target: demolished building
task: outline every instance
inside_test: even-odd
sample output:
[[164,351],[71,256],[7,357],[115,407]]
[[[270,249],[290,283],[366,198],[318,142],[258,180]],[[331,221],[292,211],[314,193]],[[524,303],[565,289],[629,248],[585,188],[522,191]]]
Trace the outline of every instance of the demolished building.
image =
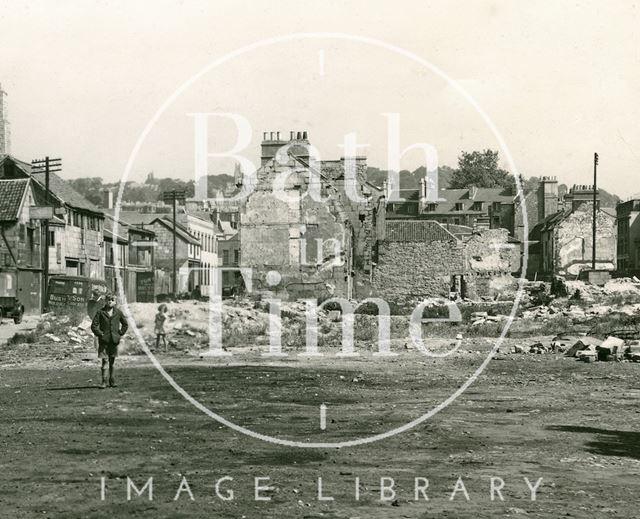
[[[366,159],[360,156],[331,161],[316,161],[310,154],[310,145],[306,132],[291,132],[288,140],[280,138],[279,132],[264,133],[261,151],[261,167],[257,170],[252,191],[243,202],[240,212],[239,234],[241,255],[241,267],[252,269],[254,291],[268,291],[277,293],[282,298],[316,297],[320,299],[337,296],[355,298],[367,291],[375,233],[376,204],[382,190],[366,181]],[[355,180],[354,191],[349,197],[347,177],[350,172]]]
[[[546,280],[561,277],[577,278],[581,272],[592,268],[593,242],[593,186],[585,185],[575,185],[564,197],[564,203],[557,212],[549,214],[536,225],[530,232],[531,251],[528,268],[528,276]],[[596,193],[596,270],[615,271],[617,262],[617,227],[615,214],[609,209],[600,207],[598,193]]]
[[461,298],[479,299],[483,297],[493,299],[499,296],[513,294],[517,288],[517,281],[514,274],[521,270],[520,242],[511,237],[506,229],[488,229],[466,233],[454,234],[441,223],[431,220],[402,220],[393,219],[385,221],[384,232],[380,233],[376,259],[377,265],[373,272],[373,288],[375,295],[402,308],[414,306],[428,298]]

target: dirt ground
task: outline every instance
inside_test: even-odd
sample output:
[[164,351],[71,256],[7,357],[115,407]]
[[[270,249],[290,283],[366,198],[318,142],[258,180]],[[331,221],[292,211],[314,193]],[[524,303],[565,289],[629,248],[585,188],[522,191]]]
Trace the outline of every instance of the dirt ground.
[[[404,433],[374,443],[346,448],[304,449],[271,444],[236,432],[208,417],[177,393],[144,356],[120,357],[119,388],[99,390],[97,362],[85,353],[78,352],[45,362],[15,361],[0,365],[0,469],[0,516],[18,518],[150,517],[157,518],[368,518],[637,517],[637,496],[640,492],[640,388],[638,363],[586,363],[556,355],[498,355],[479,378],[460,398],[429,420]],[[164,369],[193,397],[227,419],[259,433],[302,442],[339,442],[384,432],[420,416],[452,393],[480,364],[491,343],[487,341],[468,340],[460,354],[444,359],[429,359],[414,351],[403,351],[399,357],[384,360],[365,354],[353,359],[328,357],[304,360],[294,355],[274,361],[249,353],[222,359],[159,356]],[[145,495],[127,500],[127,476],[140,488],[153,476],[153,502]],[[394,478],[395,497],[380,501],[381,478]],[[427,500],[414,500],[415,478],[428,478]],[[503,478],[502,501],[490,492],[490,477]],[[255,501],[255,477],[269,477],[258,484],[275,488],[258,493],[271,501]],[[318,501],[318,476],[323,480],[323,496],[333,496],[334,501]],[[195,500],[184,491],[173,501],[184,476]],[[535,502],[524,478],[533,484],[542,477]],[[223,476],[218,489],[223,496],[232,488],[233,501],[217,497],[214,486]],[[460,489],[450,501],[459,476],[466,487],[469,501]],[[320,405],[326,405],[326,430],[320,429]],[[101,477],[105,477],[105,500],[101,500]],[[359,501],[355,495],[355,478],[359,478]]]

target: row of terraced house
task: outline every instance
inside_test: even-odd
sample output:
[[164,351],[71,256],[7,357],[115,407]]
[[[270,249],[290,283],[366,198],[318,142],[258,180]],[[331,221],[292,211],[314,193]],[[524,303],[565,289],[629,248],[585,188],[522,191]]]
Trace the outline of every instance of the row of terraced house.
[[[157,212],[153,214],[126,212],[118,213],[112,206],[113,194],[106,192],[103,208],[91,203],[66,181],[54,173],[50,173],[47,192],[44,173],[33,171],[31,164],[5,153],[0,155],[0,295],[15,293],[28,314],[42,311],[46,292],[45,276],[77,276],[104,281],[109,289],[126,297],[127,301],[154,301],[173,292],[173,220],[170,214]],[[218,213],[188,213],[184,205],[179,208],[176,224],[176,294],[208,296],[212,286],[211,268],[221,266],[224,259],[230,265],[239,262],[239,247],[235,229]],[[44,254],[46,240],[49,246]]]

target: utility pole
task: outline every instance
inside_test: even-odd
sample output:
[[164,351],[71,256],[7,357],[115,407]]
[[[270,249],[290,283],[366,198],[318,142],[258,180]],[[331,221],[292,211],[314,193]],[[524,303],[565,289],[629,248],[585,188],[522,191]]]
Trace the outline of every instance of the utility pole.
[[593,212],[592,235],[592,270],[596,270],[596,261],[597,257],[596,252],[597,230],[597,169],[599,158],[598,153],[594,153],[594,162],[593,166],[594,170],[593,195]]
[[[32,174],[44,173],[45,177],[45,205],[52,206],[52,199],[50,191],[50,174],[60,172],[62,168],[60,158],[52,159],[47,156],[43,159],[35,160],[32,161]],[[47,299],[49,271],[49,218],[43,220],[44,228],[44,239],[41,243],[44,241],[42,268],[43,270],[42,310],[44,312]]]
[[184,190],[174,190],[176,189],[163,193],[163,200],[165,203],[172,202],[173,222],[173,249],[172,256],[173,254],[172,275],[172,289],[173,297],[176,298],[177,288],[177,268],[176,245],[176,205],[178,200],[184,201],[186,196]]

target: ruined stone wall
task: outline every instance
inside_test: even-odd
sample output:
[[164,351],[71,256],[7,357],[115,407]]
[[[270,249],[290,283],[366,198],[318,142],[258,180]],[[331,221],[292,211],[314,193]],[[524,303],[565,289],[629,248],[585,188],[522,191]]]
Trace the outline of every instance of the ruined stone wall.
[[[554,243],[552,260],[553,274],[564,276],[577,276],[581,270],[592,268],[592,210],[592,203],[585,202],[563,220],[552,230]],[[615,217],[599,209],[597,216],[596,268],[600,270],[615,270],[617,262],[617,225]]]
[[467,254],[467,269],[473,271],[480,273],[500,271],[500,272],[513,273],[520,271],[521,261],[520,245],[516,243],[509,243],[508,238],[508,231],[505,229],[490,229],[473,235],[465,242]]
[[384,298],[389,303],[404,307],[414,307],[425,298],[436,297],[449,298],[452,276],[464,274],[464,255],[462,245],[455,241],[407,242],[385,241],[379,243],[378,264],[373,273],[372,296]]
[[[157,245],[155,249],[155,265],[157,268],[171,272],[173,265],[173,235],[172,230],[157,222],[150,227],[155,233]],[[178,236],[176,242],[176,261],[178,269],[188,265],[188,244]]]
[[[352,260],[351,230],[348,217],[338,198],[334,197],[327,201],[316,201],[310,196],[301,196],[309,190],[309,175],[305,168],[292,160],[287,164],[280,164],[270,161],[258,170],[256,187],[246,200],[240,216],[241,267],[251,267],[256,291],[267,291],[275,293],[284,300],[304,297],[347,296],[349,268]],[[291,199],[283,200],[274,193],[275,178],[282,178],[286,172],[290,173],[283,183],[285,194]],[[281,279],[279,283],[270,286],[265,279],[270,271],[277,272]],[[326,197],[335,186],[323,185],[322,195]]]
[[517,279],[511,274],[520,271],[521,265],[521,259],[520,244],[508,243],[508,236],[509,232],[505,229],[491,229],[471,236],[465,243],[465,270],[463,295],[471,299],[494,298],[499,295],[509,297],[517,290]]

